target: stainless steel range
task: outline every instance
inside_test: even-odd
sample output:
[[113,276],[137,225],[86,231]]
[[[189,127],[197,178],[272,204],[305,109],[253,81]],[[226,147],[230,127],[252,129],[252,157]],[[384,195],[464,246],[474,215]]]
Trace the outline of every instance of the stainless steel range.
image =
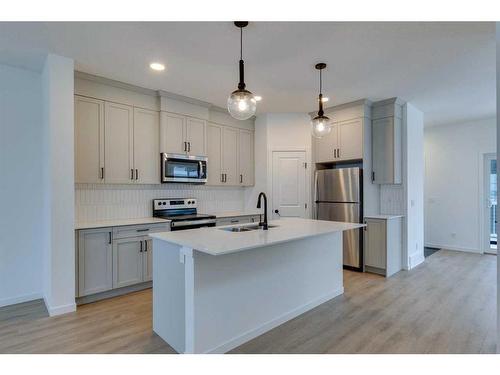
[[156,217],[171,220],[170,227],[172,231],[205,227],[214,227],[216,224],[216,216],[210,215],[198,214],[197,209],[197,198],[175,198],[173,199],[153,199],[153,216]]

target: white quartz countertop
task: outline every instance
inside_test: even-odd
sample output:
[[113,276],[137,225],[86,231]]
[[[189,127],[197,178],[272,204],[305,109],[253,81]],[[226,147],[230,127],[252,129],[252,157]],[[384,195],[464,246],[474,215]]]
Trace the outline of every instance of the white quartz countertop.
[[381,214],[377,215],[365,215],[364,218],[379,219],[388,220],[403,217],[403,215],[390,215]]
[[229,211],[209,212],[208,214],[216,216],[216,218],[227,218],[231,217],[250,216],[254,216],[262,214],[262,210],[254,209],[256,210],[249,210],[239,211],[237,210]]
[[[227,227],[207,227],[180,231],[156,233],[148,235],[155,239],[161,240],[181,246],[189,247],[198,251],[212,255],[222,255],[301,239],[321,235],[364,227],[363,224],[326,221],[296,218],[281,218],[283,219],[270,221],[268,225],[275,225],[275,227],[266,231],[262,230],[256,230],[244,232],[231,232],[220,229]],[[242,224],[237,226],[250,226],[253,224]]]
[[106,220],[87,222],[75,222],[75,230],[86,229],[91,229],[107,227],[111,227],[133,225],[145,225],[149,224],[166,223],[170,221],[168,220],[152,217],[145,217],[147,218],[123,219]]

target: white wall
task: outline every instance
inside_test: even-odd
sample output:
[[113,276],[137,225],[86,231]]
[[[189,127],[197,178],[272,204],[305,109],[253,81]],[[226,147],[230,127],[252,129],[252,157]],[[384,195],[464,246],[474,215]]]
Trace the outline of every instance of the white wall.
[[492,118],[465,123],[426,128],[424,133],[425,145],[425,242],[428,246],[475,252],[481,252],[480,224],[481,220],[479,195],[482,189],[482,182],[483,154],[496,152],[496,119]]
[[43,159],[39,156],[43,154],[42,132],[41,77],[39,73],[7,66],[0,65],[0,227],[0,306],[26,301],[42,297],[42,265],[44,240],[40,241],[45,235],[42,224],[44,220],[44,191],[41,185],[43,173]]
[[73,60],[58,56],[49,54],[46,59],[42,74],[43,117],[43,124],[47,136],[44,143],[47,147],[44,153],[44,164],[47,168],[45,183],[47,190],[48,210],[46,230],[49,234],[44,259],[44,298],[50,316],[76,310],[75,299],[74,194],[74,73]]
[[246,207],[249,209],[255,209],[258,195],[261,191],[265,192],[268,198],[269,204],[269,219],[272,219],[272,170],[272,151],[293,151],[304,150],[306,153],[306,162],[308,163],[307,176],[306,197],[308,197],[308,215],[310,215],[311,208],[310,195],[311,147],[312,142],[310,124],[310,118],[308,114],[294,113],[268,113],[257,116],[255,123],[255,187],[247,189],[246,196]]

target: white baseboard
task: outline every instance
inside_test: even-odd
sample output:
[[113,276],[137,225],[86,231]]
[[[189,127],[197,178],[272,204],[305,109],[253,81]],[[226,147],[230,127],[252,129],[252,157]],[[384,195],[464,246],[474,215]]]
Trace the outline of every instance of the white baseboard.
[[50,317],[68,313],[76,311],[76,303],[74,302],[66,305],[54,306],[50,306],[45,298],[44,297],[44,301],[48,312]]
[[411,254],[409,257],[409,265],[408,269],[410,270],[414,268],[420,264],[424,262],[425,258],[423,253],[417,253],[415,254]]
[[443,249],[447,250],[458,251],[474,253],[482,254],[484,252],[477,248],[462,247],[458,247],[454,245],[438,244],[427,243],[426,242],[425,247],[429,247]]
[[208,350],[204,353],[209,354],[220,354],[225,353],[262,334],[318,306],[333,298],[334,298],[344,293],[344,288],[342,287],[334,291],[317,299],[292,310],[278,317],[240,335],[235,337],[216,347]]
[[43,297],[41,293],[31,293],[33,294],[28,294],[20,296],[1,299],[0,300],[0,307],[12,305],[16,304],[30,301],[40,299],[44,298]]

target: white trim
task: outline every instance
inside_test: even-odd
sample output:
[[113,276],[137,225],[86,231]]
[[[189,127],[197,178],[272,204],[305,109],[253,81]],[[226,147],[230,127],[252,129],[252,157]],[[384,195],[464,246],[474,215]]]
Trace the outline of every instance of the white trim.
[[326,302],[344,293],[344,288],[342,287],[334,291],[317,299],[305,304],[285,313],[280,316],[265,323],[258,327],[233,338],[218,346],[203,352],[206,354],[220,354],[225,353],[258,336],[292,319]]
[[409,265],[408,270],[410,270],[416,267],[422,263],[423,263],[425,259],[424,254],[420,253],[414,253],[409,256],[409,260],[408,261]]
[[423,246],[441,249],[455,251],[467,252],[471,253],[482,254],[481,250],[477,248],[463,247],[458,247],[454,245],[440,244],[431,243],[427,243]]
[[488,196],[489,184],[489,174],[485,173],[489,165],[487,165],[487,160],[492,160],[496,158],[496,153],[480,153],[478,158],[479,184],[478,190],[479,194],[479,242],[478,246],[481,253],[485,253],[496,254],[496,252],[492,251],[490,247],[489,230],[489,210],[486,209],[486,201]]
[[44,297],[44,302],[50,317],[68,313],[76,311],[76,303],[67,304],[67,305],[54,306],[50,306],[47,301]]
[[27,294],[19,296],[0,299],[0,307],[2,307],[17,304],[31,301],[39,299],[42,299],[43,297],[41,293],[30,293],[32,294]]

